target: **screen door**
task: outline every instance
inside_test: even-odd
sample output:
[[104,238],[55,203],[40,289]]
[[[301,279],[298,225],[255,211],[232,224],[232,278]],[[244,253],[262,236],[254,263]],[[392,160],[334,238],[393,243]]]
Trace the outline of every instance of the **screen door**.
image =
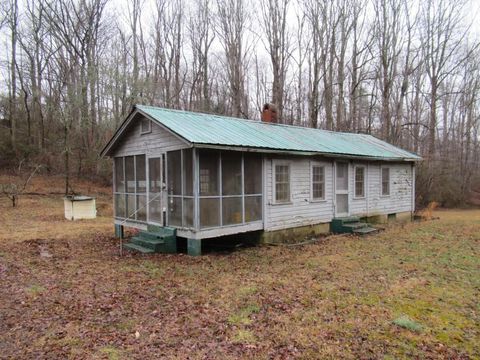
[[160,157],[153,157],[148,159],[148,175],[149,179],[148,198],[149,203],[148,208],[148,222],[157,224],[161,225],[163,224],[162,195],[162,162]]
[[349,186],[348,175],[348,163],[342,162],[336,162],[336,181],[335,185],[336,207],[336,216],[348,216],[349,212],[349,205],[348,198],[349,200],[348,190]]

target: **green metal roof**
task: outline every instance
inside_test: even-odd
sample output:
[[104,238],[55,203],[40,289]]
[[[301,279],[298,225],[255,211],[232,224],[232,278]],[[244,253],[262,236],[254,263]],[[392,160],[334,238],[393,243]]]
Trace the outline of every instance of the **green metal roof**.
[[311,128],[267,123],[256,121],[215,115],[167,109],[136,104],[135,108],[157,122],[191,143],[196,144],[262,149],[286,152],[292,152],[330,154],[340,156],[350,156],[372,158],[377,158],[381,160],[402,160],[413,161],[422,159],[417,155],[394,146],[376,138],[371,135],[335,132]]

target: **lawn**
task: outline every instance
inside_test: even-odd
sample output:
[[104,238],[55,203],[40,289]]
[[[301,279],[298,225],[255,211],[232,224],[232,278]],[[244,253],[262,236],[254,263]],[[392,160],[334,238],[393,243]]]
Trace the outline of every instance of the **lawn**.
[[[118,255],[118,243],[112,236],[110,188],[93,187],[87,183],[77,185],[80,190],[97,196],[100,216],[96,220],[71,222],[62,219],[63,203],[60,195],[22,197],[16,210],[5,200],[0,201],[0,358],[92,358],[96,359],[203,358],[223,359],[316,358],[480,358],[480,210],[437,211],[438,220],[392,226],[377,235],[367,237],[333,236],[324,238],[313,244],[297,247],[260,247],[241,249],[233,252],[213,253],[194,258],[183,255]],[[45,191],[56,182],[37,179],[31,188]]]

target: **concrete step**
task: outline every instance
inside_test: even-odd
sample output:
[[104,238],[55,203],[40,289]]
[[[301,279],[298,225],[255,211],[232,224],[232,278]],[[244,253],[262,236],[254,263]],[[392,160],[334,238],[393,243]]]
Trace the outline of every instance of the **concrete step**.
[[132,243],[127,243],[122,246],[127,250],[134,251],[135,251],[143,253],[154,253],[154,250],[150,249],[151,248],[146,248],[142,246]]
[[356,229],[353,230],[353,233],[359,235],[364,235],[373,233],[378,231],[379,230],[371,227],[366,226],[368,227],[364,227]]
[[359,229],[363,228],[368,227],[368,224],[360,222],[356,222],[354,223],[347,223],[342,225],[343,228],[351,229],[352,230]]

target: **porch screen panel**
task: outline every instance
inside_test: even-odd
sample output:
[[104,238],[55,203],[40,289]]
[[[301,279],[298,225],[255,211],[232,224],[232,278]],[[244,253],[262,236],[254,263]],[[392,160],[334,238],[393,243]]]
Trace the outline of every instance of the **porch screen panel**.
[[220,226],[220,198],[200,198],[200,226],[203,228],[216,227]]
[[182,171],[181,164],[181,150],[176,151],[168,152],[168,195],[182,195],[182,191],[181,172]]
[[125,158],[125,168],[126,188],[126,192],[129,193],[135,193],[135,167],[134,156],[128,156],[126,157]]
[[243,153],[234,151],[224,151],[200,150],[199,155],[199,181],[198,188],[199,194],[200,228],[207,228],[223,226],[229,226],[262,220],[263,193],[262,188],[262,159],[260,155]]
[[233,152],[231,153],[224,152],[221,156],[222,162],[222,195],[242,195],[242,154]]
[[222,152],[221,157],[222,189],[222,225],[228,225],[239,224],[243,222],[242,187],[242,153],[236,152]]
[[115,217],[124,219],[127,218],[132,221],[138,221],[142,222],[146,221],[146,176],[145,155],[135,155],[137,156],[117,157],[114,162],[115,167],[114,204]]
[[183,195],[186,196],[193,196],[193,150],[191,149],[185,149],[187,150],[183,150],[183,166],[184,184],[184,188]]
[[118,157],[114,159],[115,175],[115,184],[114,191],[117,192],[121,193],[125,192],[125,181],[124,174],[123,157]]
[[244,178],[245,194],[262,194],[262,160],[260,156],[255,154],[244,154]]

